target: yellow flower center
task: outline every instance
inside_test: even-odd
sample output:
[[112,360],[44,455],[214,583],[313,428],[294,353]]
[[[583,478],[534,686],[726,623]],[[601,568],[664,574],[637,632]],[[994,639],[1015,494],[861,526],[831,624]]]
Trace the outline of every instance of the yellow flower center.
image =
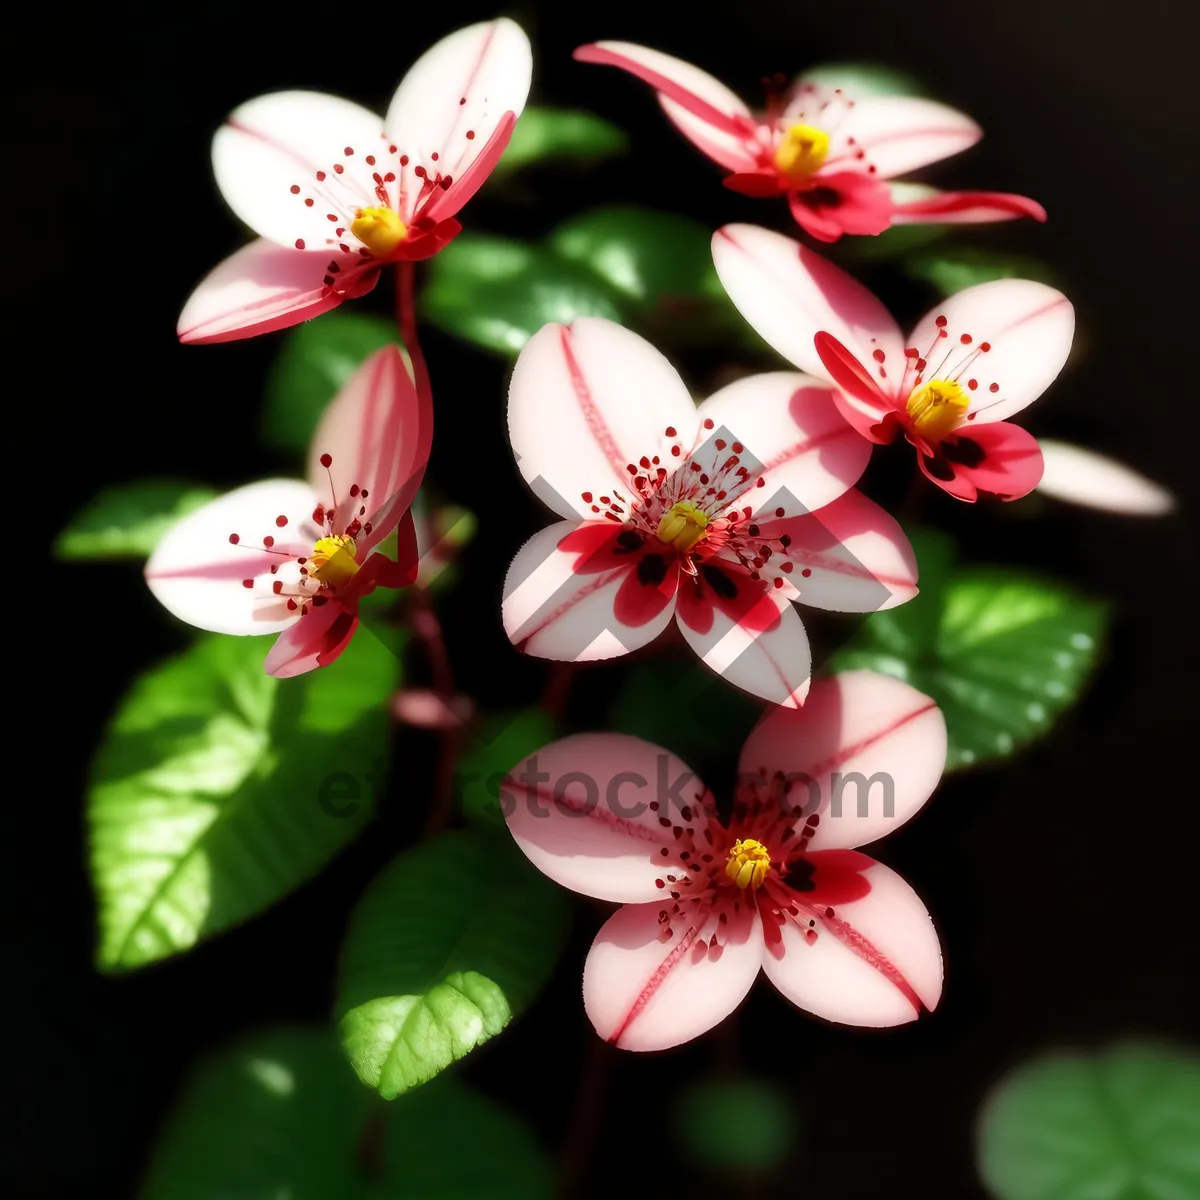
[[765,846],[753,839],[738,839],[729,852],[729,858],[725,869],[727,877],[740,889],[756,889],[762,884],[771,865],[770,856]]
[[818,171],[826,160],[830,145],[829,135],[822,130],[806,124],[794,124],[786,130],[775,152],[774,162],[777,169],[790,180],[800,182]]
[[309,575],[324,585],[336,588],[347,584],[360,569],[355,559],[356,547],[354,540],[347,535],[333,535],[320,538],[314,546],[307,565]]
[[395,211],[385,207],[367,207],[358,210],[356,218],[350,226],[351,233],[363,243],[376,258],[387,258],[406,236],[408,230]]
[[684,553],[705,536],[709,520],[709,516],[692,501],[680,501],[673,505],[661,518],[657,530],[657,536],[661,542]]
[[914,425],[916,432],[932,442],[937,442],[949,435],[960,423],[970,404],[969,397],[962,387],[953,381],[934,379],[913,391],[906,404],[906,410]]

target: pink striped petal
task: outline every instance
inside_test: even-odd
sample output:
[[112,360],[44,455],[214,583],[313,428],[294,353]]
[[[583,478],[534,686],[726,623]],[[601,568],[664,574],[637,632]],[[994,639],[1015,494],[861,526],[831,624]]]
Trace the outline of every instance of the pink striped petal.
[[970,420],[977,424],[1003,421],[1038,398],[1060,372],[1069,354],[1074,330],[1074,308],[1062,293],[1044,284],[1030,280],[1000,279],[965,289],[931,309],[917,325],[908,344],[921,352],[931,365],[927,377],[957,378],[971,386]]
[[752,731],[739,759],[739,774],[772,776],[777,770],[803,784],[794,790],[797,806],[804,807],[798,821],[816,813],[821,819],[809,845],[813,849],[847,849],[873,842],[907,822],[926,802],[940,779],[945,763],[947,739],[944,718],[933,700],[899,680],[867,671],[851,671],[816,681],[801,714],[780,709],[768,713]]
[[1030,198],[1015,194],[980,191],[944,192],[929,188],[918,189],[923,193],[906,200],[900,185],[892,185],[894,206],[892,224],[935,223],[955,224],[992,222],[1027,217],[1043,223],[1048,216],[1043,206]]
[[1006,422],[963,427],[961,432],[941,443],[932,458],[918,452],[918,461],[924,474],[949,494],[971,503],[982,496],[1011,500],[1025,496],[1036,487],[1042,477],[1043,459],[1037,440],[1024,429]]
[[1079,446],[1041,438],[1039,443],[1044,463],[1043,475],[1037,486],[1039,492],[1065,502],[1105,511],[1138,516],[1162,516],[1174,510],[1177,501],[1169,491],[1122,463]]
[[[297,619],[297,613],[287,608],[287,595],[275,595],[272,585],[278,580],[287,594],[299,592],[299,567],[287,556],[308,555],[321,532],[311,526],[310,516],[317,499],[311,488],[304,482],[278,479],[254,483],[225,494],[184,517],[166,532],[145,565],[145,577],[152,593],[174,616],[198,628],[225,634],[265,634],[285,629]],[[284,526],[277,523],[281,516],[287,519]]]
[[179,318],[176,331],[180,341],[191,345],[230,341],[287,328],[331,310],[348,297],[362,295],[374,288],[378,275],[378,267],[363,268],[342,254],[332,256],[346,264],[335,289],[325,284],[330,254],[283,249],[267,239],[259,239],[240,249],[216,267],[192,292]]
[[525,654],[564,661],[590,661],[622,655],[649,643],[667,627],[673,614],[678,571],[674,563],[661,576],[639,575],[636,555],[622,561],[605,541],[621,532],[619,526],[595,523],[558,522],[534,535],[516,554],[505,581],[502,617],[510,641]]
[[511,443],[522,475],[542,501],[563,517],[594,519],[607,504],[602,498],[631,497],[629,466],[657,456],[665,465],[678,461],[670,454],[673,443],[690,450],[699,421],[691,396],[671,364],[647,341],[609,320],[582,317],[570,326],[547,324],[530,339],[519,355],[510,383],[508,418]]
[[880,178],[891,178],[958,153],[974,144],[982,135],[982,129],[968,117],[942,104],[911,96],[891,96],[866,99],[856,104],[837,126],[828,166],[844,158],[851,163],[855,151],[862,150]]
[[[859,479],[869,459],[872,448],[843,419],[834,401],[834,390],[824,382],[799,373],[775,372],[745,377],[721,389],[698,407],[700,420],[713,419],[716,433],[725,430],[729,441],[744,445],[743,465],[752,459],[765,469],[753,473],[747,483],[756,490],[746,495],[761,508],[783,507],[790,513],[811,512],[838,498]],[[756,487],[759,475],[765,480],[762,488]]]
[[[431,400],[419,396],[399,349],[393,345],[378,350],[357,369],[325,411],[314,434],[309,453],[308,476],[325,507],[336,509],[341,529],[355,516],[372,527],[357,540],[360,556],[390,533],[415,497],[426,467],[432,442],[433,416]],[[332,459],[329,469],[321,463],[325,455]]]
[[267,656],[264,665],[267,674],[280,678],[290,678],[330,664],[337,659],[349,644],[358,624],[357,612],[334,599],[329,599],[324,604],[309,608],[294,624],[279,636]]
[[531,83],[532,55],[529,40],[521,28],[511,20],[503,18],[461,28],[433,45],[411,66],[391,100],[384,123],[390,137],[415,163],[436,167],[456,180],[469,176],[475,179],[474,188],[462,193],[458,203],[441,211],[442,216],[452,215],[483,180],[470,171],[502,124],[509,123],[506,114],[521,115]]
[[[415,260],[419,252],[421,258],[431,257],[453,238],[461,228],[457,221],[450,220],[451,215],[458,212],[486,181],[507,148],[516,122],[516,115],[509,111],[499,120],[486,142],[465,165],[461,163],[455,169],[460,173],[448,175],[452,182],[445,188],[439,187],[421,208],[421,219],[439,223],[436,229],[417,242],[410,256]],[[427,248],[425,242],[433,243]]]
[[[763,951],[762,932],[757,910],[745,907],[721,924],[717,912],[698,913],[692,908],[661,922],[662,903],[625,905],[605,923],[595,939],[585,965],[583,983],[584,1007],[600,1037],[624,1049],[643,1051],[661,1050],[689,1041],[715,1026],[735,1009],[745,997],[758,974]],[[719,938],[717,948],[710,947],[714,934]]]
[[710,793],[681,759],[657,746],[621,733],[587,733],[557,740],[511,768],[501,786],[501,801],[510,832],[525,855],[549,878],[583,895],[620,902],[641,902],[663,897],[665,874],[687,871],[679,856],[681,831],[703,832],[715,807]]
[[824,331],[834,336],[863,363],[872,363],[874,351],[879,351],[898,374],[902,370],[904,342],[892,317],[874,295],[839,268],[792,239],[759,227],[747,225],[726,225],[714,234],[712,245],[715,266],[723,286],[742,315],[773,348],[800,369],[825,380],[831,378],[813,344],[816,333]]
[[[259,234],[291,250],[299,239],[329,255],[326,241],[331,236],[329,212],[340,218],[352,217],[357,207],[375,205],[372,169],[364,157],[383,144],[383,123],[377,115],[345,99],[316,92],[288,91],[261,96],[236,108],[213,138],[212,157],[214,172],[222,194],[237,216]],[[347,146],[356,153],[345,155]]]
[[834,1022],[871,1027],[892,1026],[914,1021],[923,1009],[933,1011],[940,999],[942,987],[942,960],[938,936],[923,902],[901,876],[876,862],[862,874],[872,889],[864,898],[838,905],[830,918],[823,909],[816,914],[815,940],[810,944],[792,921],[781,928],[781,943],[764,949],[763,971],[783,996],[804,1010]]
[[733,685],[774,704],[794,709],[804,703],[811,677],[811,656],[806,631],[787,595],[762,581],[752,580],[749,575],[725,571],[725,587],[736,586],[738,594],[727,602],[715,595],[711,586],[685,582],[680,588],[677,604],[678,624],[683,635],[705,665]]
[[[893,517],[861,493],[853,489],[815,513],[759,523],[764,538],[774,539],[786,534],[790,539],[788,558],[794,565],[786,579],[797,590],[792,596],[804,605],[839,612],[875,612],[905,603],[917,594],[917,563],[907,537]],[[869,443],[859,440],[869,450]]]

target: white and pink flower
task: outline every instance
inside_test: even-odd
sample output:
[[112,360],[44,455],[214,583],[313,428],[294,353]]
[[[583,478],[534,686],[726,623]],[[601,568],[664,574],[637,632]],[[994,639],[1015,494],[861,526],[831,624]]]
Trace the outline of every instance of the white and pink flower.
[[[397,347],[376,351],[349,380],[323,415],[310,446],[308,480],[273,479],[237,488],[188,515],[166,532],[146,565],[145,576],[152,593],[173,615],[203,630],[236,635],[280,633],[264,663],[268,674],[287,678],[330,663],[346,648],[358,624],[358,601],[377,587],[407,587],[417,575],[417,549],[410,509],[428,461],[432,432],[432,405],[420,398]],[[380,542],[397,529],[398,549],[395,562],[379,550]]]
[[292,90],[261,96],[236,109],[213,138],[213,164],[218,186],[233,211],[261,236],[218,266],[196,287],[178,320],[178,337],[185,343],[221,342],[286,328],[372,290],[384,264],[427,258],[441,250],[462,228],[454,216],[485,181],[506,147],[529,90],[533,58],[526,34],[510,20],[501,19],[464,28],[440,41],[419,58],[397,88],[384,119],[346,99],[319,93]]
[[845,234],[878,234],[893,224],[990,222],[1028,216],[1043,222],[1047,214],[1039,203],[1019,195],[984,191],[950,192],[888,183],[894,178],[967,149],[980,139],[983,131],[970,118],[942,104],[909,96],[879,96],[856,102],[842,90],[802,80],[784,91],[781,76],[772,84],[765,111],[753,112],[734,92],[702,69],[658,51],[630,43],[605,41],[577,48],[576,60],[620,67],[654,87],[666,115],[699,150],[731,172],[725,186],[751,196],[786,196],[795,221],[813,237],[831,243]]
[[599,1036],[625,1049],[658,1050],[688,1041],[716,1025],[739,1005],[761,970],[790,1002],[829,1021],[867,1026],[904,1024],[937,1007],[943,982],[938,937],[921,899],[900,876],[857,849],[907,822],[922,807],[940,780],[946,753],[946,724],[935,702],[900,681],[868,672],[852,672],[817,682],[803,711],[773,708],[755,728],[742,751],[735,798],[723,817],[713,796],[679,758],[658,747],[621,733],[581,734],[552,743],[509,771],[501,790],[508,827],[520,848],[544,874],[578,893],[624,904],[600,929],[585,963],[582,999]]
[[1059,373],[1068,358],[1074,331],[1074,309],[1062,292],[1030,280],[1002,279],[970,287],[929,310],[906,339],[879,299],[845,272],[791,238],[753,225],[727,225],[712,237],[715,269],[734,304],[765,341],[796,366],[835,385],[835,401],[844,418],[869,443],[890,443],[901,433],[914,446],[922,472],[951,495],[968,502],[986,494],[1008,500],[1027,495],[1040,481],[1044,463],[1035,437],[1005,420],[1035,401]]
[[613,657],[647,645],[676,618],[683,637],[709,667],[737,686],[777,704],[799,707],[808,688],[811,665],[807,637],[792,600],[835,611],[866,612],[894,606],[916,595],[917,566],[908,541],[892,517],[854,489],[871,449],[840,416],[829,383],[784,371],[740,379],[697,406],[671,364],[642,338],[607,320],[585,317],[568,326],[546,325],[522,348],[509,392],[509,431],[518,466],[534,492],[563,519],[536,534],[518,551],[505,582],[504,627],[516,647],[538,657],[578,662]]

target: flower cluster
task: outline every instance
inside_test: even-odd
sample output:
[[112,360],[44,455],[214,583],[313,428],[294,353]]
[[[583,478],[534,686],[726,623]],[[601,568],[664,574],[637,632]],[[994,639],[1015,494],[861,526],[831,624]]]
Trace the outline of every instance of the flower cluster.
[[[719,801],[671,751],[620,734],[588,733],[561,738],[514,766],[505,779],[507,825],[520,850],[546,875],[574,891],[624,905],[600,928],[584,968],[584,1008],[602,1038],[631,1050],[669,1047],[704,1032],[737,1007],[760,971],[795,1005],[835,1022],[893,1026],[937,1006],[943,977],[938,939],[922,902],[898,875],[859,850],[915,815],[936,788],[946,756],[946,726],[935,701],[897,680],[861,671],[813,680],[808,638],[796,606],[866,614],[906,603],[918,593],[918,562],[897,520],[856,488],[875,446],[905,438],[924,477],[960,501],[1023,497],[1040,482],[1044,462],[1035,438],[1008,420],[1042,394],[1067,361],[1075,318],[1066,296],[1041,283],[1010,278],[970,288],[931,309],[906,336],[872,293],[801,240],[736,223],[714,231],[711,250],[719,280],[746,321],[796,369],[744,376],[697,403],[671,363],[641,336],[599,317],[543,325],[518,355],[508,394],[508,430],[519,473],[556,519],[517,548],[503,588],[502,625],[517,652],[575,664],[643,649],[672,626],[711,671],[769,706],[742,751],[735,794]],[[373,290],[384,267],[395,266],[403,342],[367,358],[329,406],[312,439],[306,481],[273,479],[238,488],[186,517],[168,531],[146,565],[148,587],[170,612],[198,627],[228,634],[280,633],[264,667],[283,678],[333,663],[356,630],[361,600],[375,588],[422,587],[412,511],[433,445],[433,387],[418,343],[412,264],[440,253],[460,232],[459,214],[501,158],[530,90],[532,59],[526,34],[503,18],[457,31],[418,58],[381,118],[344,99],[303,91],[262,96],[235,109],[213,139],[213,171],[229,207],[260,236],[201,281],[181,312],[177,334],[184,343],[220,342],[283,329]],[[725,186],[750,197],[782,197],[802,236],[826,243],[911,222],[977,222],[1047,216],[1035,201],[1002,192],[941,192],[894,180],[975,144],[982,132],[967,116],[926,99],[854,96],[810,81],[771,80],[758,112],[699,68],[643,46],[604,41],[577,49],[577,60],[617,66],[652,85],[670,122],[728,173]],[[666,776],[670,786],[634,811],[623,788]],[[852,812],[839,789],[850,775],[861,782]]]

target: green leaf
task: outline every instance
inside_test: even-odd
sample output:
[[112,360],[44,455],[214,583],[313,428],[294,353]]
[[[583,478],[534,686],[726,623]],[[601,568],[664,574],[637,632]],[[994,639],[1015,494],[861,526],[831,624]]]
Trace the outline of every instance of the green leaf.
[[215,490],[206,486],[177,480],[153,479],[106,487],[77,514],[56,538],[53,549],[58,558],[66,560],[90,560],[147,557],[152,551],[169,526],[218,495]]
[[1062,584],[995,567],[951,569],[945,541],[921,532],[912,538],[920,569],[921,594],[905,605],[869,616],[850,645],[833,657],[833,671],[866,668],[896,676],[936,699],[945,716],[949,735],[947,770],[1004,758],[1050,731],[1055,718],[1076,700],[1097,660],[1097,647],[1107,624],[1107,606]]
[[469,742],[456,764],[454,792],[460,809],[466,820],[487,826],[504,827],[504,815],[499,799],[499,784],[510,769],[554,740],[554,721],[542,708],[527,708],[483,715],[470,731]]
[[1024,1064],[997,1085],[980,1116],[977,1150],[978,1166],[987,1189],[998,1200],[1183,1200],[1200,1195],[1200,1059],[1193,1050],[1123,1043],[1096,1055],[1057,1053]]
[[328,1031],[270,1030],[227,1049],[195,1069],[163,1131],[140,1195],[143,1200],[385,1200],[419,1196],[423,1200],[551,1200],[550,1166],[524,1123],[488,1098],[449,1078],[440,1080],[386,1108],[356,1083]]
[[853,62],[822,64],[807,70],[800,76],[800,80],[831,88],[842,88],[850,98],[857,101],[872,97],[899,96],[925,96],[927,90],[913,77],[895,68],[878,63],[858,61]]
[[387,748],[387,700],[399,681],[399,663],[362,627],[335,664],[283,682],[267,675],[262,667],[271,639],[211,636],[143,676],[125,697],[94,760],[88,804],[92,878],[99,902],[98,966],[107,971],[130,969],[189,949],[195,942],[258,912],[313,875],[363,827],[382,778]]
[[483,235],[462,234],[430,262],[428,282],[421,297],[421,311],[427,320],[445,331],[490,350],[514,357],[533,333],[549,322],[568,323],[579,317],[597,316],[619,321],[621,315],[610,289],[586,270],[542,248],[522,242]]
[[268,377],[263,418],[263,437],[268,446],[287,451],[304,452],[326,407],[359,366],[376,350],[400,340],[394,323],[375,316],[341,309],[323,315],[320,320],[301,323],[290,331]]
[[358,1076],[387,1100],[425,1082],[502,1030],[531,999],[550,974],[567,927],[569,907],[564,894],[531,866],[513,847],[473,832],[444,833],[400,856],[372,885],[354,914],[343,950],[337,1010],[343,1046]]
[[731,1171],[768,1171],[784,1162],[792,1152],[797,1136],[797,1120],[789,1099],[776,1085],[764,1080],[746,1078],[703,1082],[685,1089],[674,1111],[676,1131],[690,1160]]
[[527,106],[515,125],[511,139],[495,170],[495,175],[503,175],[528,165],[550,159],[596,160],[625,152],[628,147],[628,139],[622,130],[590,112],[579,110]]
[[[449,1077],[442,1077],[423,1087],[418,1094],[404,1095],[388,1106],[384,1146],[384,1183],[369,1192],[372,1200],[408,1199],[428,1200],[552,1200],[553,1182],[549,1164],[526,1125],[500,1105]],[[353,1078],[342,1067],[347,1081]]]
[[944,297],[978,284],[1004,278],[1032,279],[1053,285],[1055,280],[1049,268],[1039,260],[1029,256],[991,252],[969,247],[944,247],[940,249],[910,255],[903,262],[904,269],[911,278],[930,284]]
[[223,1052],[194,1071],[162,1134],[140,1194],[142,1200],[212,1200],[216,1197],[236,1197],[240,1200],[325,1200],[360,1195],[355,1173],[355,1148],[371,1099],[346,1073],[333,1039],[328,1034],[298,1030],[281,1030],[261,1034]]
[[903,258],[912,252],[944,238],[951,230],[951,225],[918,223],[906,225],[894,225],[877,235],[843,239],[837,248],[838,254],[853,263],[868,263]]

